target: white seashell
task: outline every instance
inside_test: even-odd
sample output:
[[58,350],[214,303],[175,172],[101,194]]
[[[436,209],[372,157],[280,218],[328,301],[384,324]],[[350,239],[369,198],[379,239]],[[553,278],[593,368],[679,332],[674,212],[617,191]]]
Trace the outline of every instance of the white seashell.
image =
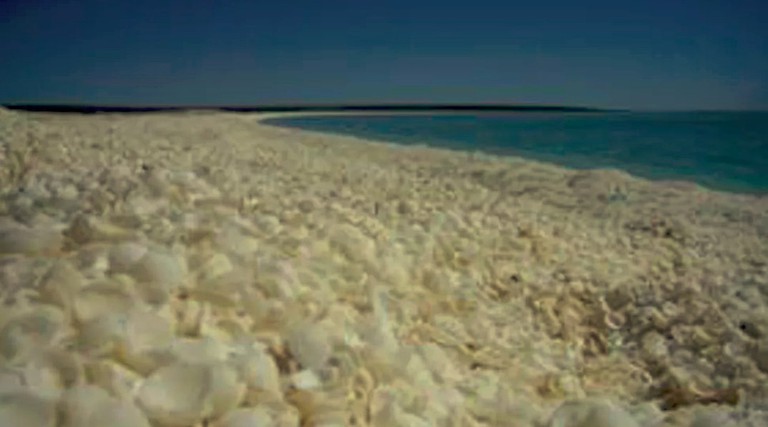
[[104,359],[95,361],[85,366],[90,380],[93,385],[97,385],[108,391],[113,395],[122,398],[129,399],[133,398],[144,379],[142,376],[119,363],[111,360]]
[[664,412],[653,402],[643,402],[631,408],[631,413],[641,426],[660,426],[665,416]]
[[[419,420],[409,419],[408,415],[403,410],[400,405],[396,400],[392,391],[388,390],[377,390],[374,394],[371,404],[371,421],[370,425],[378,426],[397,427],[402,427],[411,426],[407,422]],[[423,423],[413,423],[415,427]]]
[[128,316],[124,313],[107,313],[107,314],[96,317],[83,323],[79,328],[78,343],[82,351],[91,356],[102,356],[111,354],[114,350],[117,343],[125,333],[125,326]]
[[240,299],[240,303],[244,310],[255,324],[260,324],[265,317],[267,316],[269,307],[266,298],[260,291],[245,287],[241,288],[239,293]]
[[87,385],[73,388],[67,391],[62,399],[61,404],[63,415],[63,427],[99,427],[103,426],[128,427],[149,427],[149,423],[145,416],[134,404],[127,400],[118,400],[112,397],[99,387]]
[[321,382],[317,375],[311,370],[305,369],[291,376],[291,381],[295,388],[302,390],[308,390],[317,389],[322,386]]
[[292,300],[296,298],[299,293],[300,284],[296,275],[295,271],[290,262],[284,261],[268,261],[259,266],[257,270],[257,281],[259,288],[265,292],[268,296],[278,298],[282,300]]
[[84,426],[91,427],[100,427],[104,426],[117,427],[151,427],[147,418],[136,405],[129,400],[121,400],[111,399],[105,404],[99,406],[89,419],[89,423]]
[[307,322],[302,322],[293,327],[288,336],[287,341],[290,351],[303,367],[316,370],[321,369],[326,363],[330,357],[332,349],[330,342],[330,338],[324,328],[318,324],[311,324]]
[[396,353],[398,349],[398,344],[397,340],[394,336],[390,325],[383,325],[376,319],[368,317],[364,319],[354,326],[357,330],[360,339],[378,352],[388,355],[392,355]]
[[57,414],[55,401],[37,396],[30,393],[20,392],[16,393],[5,394],[0,396],[0,426],[46,427],[56,427],[56,422]]
[[270,411],[263,407],[257,407],[255,408],[241,408],[228,413],[218,421],[216,422],[215,427],[278,427],[278,425],[272,417]]
[[23,374],[17,370],[6,367],[0,367],[0,396],[3,395],[19,392],[23,392],[25,388]]
[[206,363],[221,362],[227,359],[229,347],[224,344],[209,337],[201,338],[177,338],[173,344],[173,353],[176,361],[186,363]]
[[125,332],[118,343],[116,358],[137,372],[147,374],[161,365],[170,361],[172,352],[171,347],[174,339],[173,328],[167,319],[149,310],[142,308],[135,308],[126,315]]
[[231,287],[224,284],[219,284],[218,286],[209,284],[188,290],[188,294],[191,299],[214,306],[227,309],[235,308],[237,305],[237,298],[236,291]]
[[183,280],[184,273],[182,264],[178,258],[172,254],[161,252],[158,250],[153,250],[147,252],[144,256],[140,258],[131,270],[131,275],[135,277],[136,279],[154,283],[165,283],[172,286],[180,284]]
[[204,322],[209,320],[210,316],[210,305],[194,300],[189,299],[182,301],[174,302],[173,306],[178,318],[176,326],[177,333],[181,335],[195,336],[199,336]]
[[60,383],[64,387],[70,387],[74,385],[80,384],[85,381],[85,375],[82,358],[75,352],[63,349],[52,349],[41,355],[43,363],[55,370]]
[[278,394],[281,392],[281,385],[279,375],[279,370],[275,360],[257,345],[240,344],[229,362],[237,371],[239,377],[249,388],[271,392]]
[[55,305],[70,313],[73,308],[74,300],[74,296],[86,285],[86,279],[69,261],[59,261],[54,264],[44,277],[41,283],[39,294],[41,301]]
[[137,196],[129,199],[127,206],[131,212],[139,216],[149,216],[155,214],[162,209],[166,203],[168,202],[162,199],[156,200],[150,200],[143,196]]
[[55,401],[60,395],[63,388],[60,379],[55,370],[48,366],[38,363],[31,363],[23,368],[24,387],[24,391],[32,393],[41,398]]
[[8,363],[17,360],[25,360],[42,349],[50,348],[56,345],[62,336],[66,323],[66,317],[61,310],[53,306],[38,305],[28,311],[16,315],[6,321],[0,330],[0,354]]
[[257,228],[263,233],[269,235],[275,234],[279,232],[282,227],[278,218],[270,215],[260,215],[255,218],[254,222]]
[[260,247],[258,240],[241,234],[234,228],[228,228],[217,235],[216,240],[217,245],[223,250],[229,253],[242,257],[246,257],[255,253]]
[[109,267],[108,252],[108,248],[100,244],[98,245],[90,245],[82,247],[77,253],[75,260],[80,271],[87,277],[93,279],[104,278]]
[[63,243],[63,237],[59,231],[52,229],[35,228],[31,229],[25,227],[18,226],[14,227],[5,227],[0,230],[0,254],[26,254],[30,255],[34,254],[58,252],[61,248]]
[[200,266],[197,273],[197,278],[198,282],[203,283],[211,282],[217,278],[230,272],[233,270],[234,266],[226,255],[221,253],[216,253]]
[[173,426],[194,424],[210,417],[218,417],[238,406],[244,394],[244,388],[238,381],[235,372],[223,364],[189,364],[177,363],[156,370],[142,385],[138,394],[138,402],[150,419],[162,425]]
[[136,231],[116,226],[96,217],[84,215],[79,215],[73,221],[65,233],[71,239],[75,242],[81,245],[96,242],[113,242],[131,239],[134,239],[137,235]]
[[152,304],[161,304],[166,303],[169,297],[169,293],[183,282],[185,276],[183,265],[177,257],[172,255],[152,250],[147,252],[144,256],[131,267],[130,275],[137,280],[137,290],[145,301]]
[[[440,387],[431,393],[427,409],[423,415],[429,419],[444,419],[455,414],[459,408],[463,408],[466,400],[465,398],[457,389],[449,387]],[[427,414],[432,415],[427,417]]]
[[76,386],[66,391],[63,395],[60,402],[60,407],[63,417],[62,423],[64,427],[74,427],[87,426],[91,425],[89,421],[93,414],[97,411],[99,407],[107,404],[111,398],[105,390],[99,387],[92,385]]
[[145,177],[145,183],[150,190],[150,194],[155,197],[162,197],[166,195],[171,191],[172,187],[167,181],[168,171],[158,169],[154,169]]
[[117,283],[111,282],[95,284],[86,287],[77,294],[74,299],[74,312],[76,320],[80,323],[83,324],[92,320],[109,314],[126,313],[137,304],[132,295],[131,291]]
[[643,356],[652,359],[661,359],[669,355],[666,341],[658,332],[651,331],[644,334],[641,340],[641,348]]
[[109,254],[109,265],[111,273],[128,273],[131,267],[143,257],[147,253],[148,249],[146,246],[133,242],[125,242],[112,247]]
[[339,251],[348,258],[353,261],[373,263],[375,258],[375,246],[372,240],[364,234],[357,228],[348,224],[342,224],[331,230],[329,235],[331,246]]
[[68,184],[56,188],[55,191],[56,197],[57,197],[63,200],[73,200],[77,199],[79,193],[76,187],[72,184]]
[[406,366],[406,371],[409,376],[409,381],[416,387],[420,389],[430,389],[435,387],[435,383],[432,374],[421,357],[417,354],[412,354]]
[[454,365],[452,361],[441,347],[434,343],[428,343],[420,346],[420,353],[433,375],[445,382],[457,381],[461,380],[461,375]]
[[607,402],[595,399],[583,399],[579,400],[566,402],[556,409],[549,421],[548,427],[639,427],[637,421],[628,413],[622,409]]

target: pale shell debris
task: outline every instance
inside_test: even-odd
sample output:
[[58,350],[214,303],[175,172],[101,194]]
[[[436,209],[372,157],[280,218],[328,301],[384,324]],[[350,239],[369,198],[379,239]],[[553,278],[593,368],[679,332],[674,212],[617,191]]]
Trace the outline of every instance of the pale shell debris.
[[161,368],[151,374],[141,386],[138,392],[138,402],[150,419],[164,426],[192,425],[209,417],[218,417],[238,406],[244,394],[244,386],[239,383],[235,372],[223,364],[196,364],[176,363]]
[[0,395],[0,425],[5,426],[46,427],[55,427],[57,413],[55,400],[47,399],[34,395],[28,392],[15,392]]
[[5,254],[26,254],[31,255],[43,253],[54,253],[60,250],[63,244],[63,238],[60,232],[56,230],[50,229],[27,228],[22,226],[16,226],[14,227],[5,227],[0,230],[0,255]]

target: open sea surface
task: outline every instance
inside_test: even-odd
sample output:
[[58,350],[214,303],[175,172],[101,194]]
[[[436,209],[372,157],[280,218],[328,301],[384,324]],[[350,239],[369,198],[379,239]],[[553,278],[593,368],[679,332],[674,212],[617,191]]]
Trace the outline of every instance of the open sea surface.
[[459,150],[477,151],[500,155],[511,155],[549,162],[572,168],[617,168],[645,178],[693,181],[711,189],[734,192],[768,194],[768,112],[711,112],[613,113],[480,113],[307,116],[266,120],[268,124],[388,141],[403,144],[421,144]]

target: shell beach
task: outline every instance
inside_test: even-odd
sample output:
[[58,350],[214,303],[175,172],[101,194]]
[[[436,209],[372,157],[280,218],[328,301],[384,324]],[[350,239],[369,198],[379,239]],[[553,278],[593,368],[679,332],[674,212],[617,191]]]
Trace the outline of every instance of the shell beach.
[[0,426],[83,427],[409,426],[652,427],[768,426],[768,198],[715,192],[689,183],[647,181],[616,170],[572,170],[522,159],[393,144],[268,126],[260,114],[209,112],[85,115],[0,111]]

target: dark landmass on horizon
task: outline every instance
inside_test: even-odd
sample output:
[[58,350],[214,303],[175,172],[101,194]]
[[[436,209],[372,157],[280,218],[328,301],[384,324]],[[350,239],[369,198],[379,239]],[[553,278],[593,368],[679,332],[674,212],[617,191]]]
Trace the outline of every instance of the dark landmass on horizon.
[[277,112],[340,112],[351,111],[432,112],[457,111],[476,112],[519,112],[590,113],[625,112],[629,110],[605,109],[586,107],[542,105],[486,104],[429,104],[331,105],[275,105],[253,106],[117,106],[95,105],[59,104],[3,104],[7,109],[36,112],[74,113],[85,114],[108,113],[134,113],[204,111],[245,112],[272,113]]

